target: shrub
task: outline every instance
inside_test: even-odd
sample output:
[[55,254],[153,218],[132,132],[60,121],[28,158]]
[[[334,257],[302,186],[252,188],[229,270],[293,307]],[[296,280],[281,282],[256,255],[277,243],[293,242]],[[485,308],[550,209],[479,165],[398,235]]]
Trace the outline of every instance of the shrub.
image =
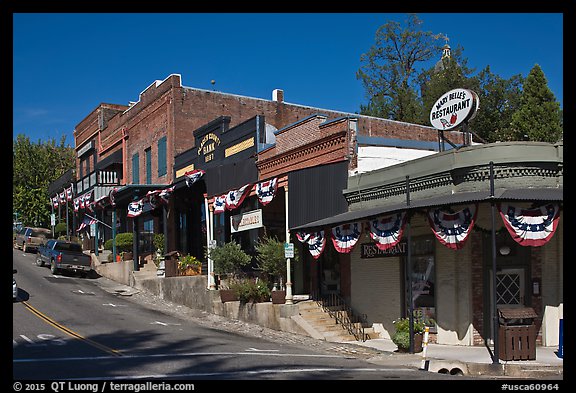
[[208,251],[209,257],[214,261],[214,273],[220,275],[228,275],[237,276],[242,272],[242,268],[251,262],[251,257],[243,251],[238,243],[232,241],[221,246],[216,246]]
[[238,295],[240,302],[245,303],[253,302],[251,303],[266,302],[270,300],[271,293],[267,282],[263,280],[248,278],[243,278],[238,280],[235,280],[230,284],[230,288]]
[[113,239],[109,239],[104,242],[104,250],[108,250],[112,251],[113,247]]
[[189,255],[181,256],[178,260],[178,266],[179,270],[185,270],[190,266],[196,268],[201,266],[201,262],[197,258],[193,256],[188,254]]
[[[395,327],[395,331],[391,337],[392,341],[400,348],[409,348],[410,344],[409,319],[407,318],[400,318],[399,320],[393,321]],[[413,329],[414,334],[420,334],[424,333],[425,327],[424,323],[414,318]]]
[[257,263],[257,269],[261,271],[273,281],[277,280],[285,283],[286,271],[286,259],[284,255],[284,244],[275,238],[265,237],[264,239],[258,240],[255,246],[257,253],[256,257]]
[[116,243],[117,251],[120,252],[132,252],[133,248],[133,233],[131,232],[126,232],[122,233],[118,233],[116,236]]
[[57,239],[60,236],[66,236],[67,232],[66,222],[59,222],[54,228],[54,232]]
[[156,234],[154,234],[153,241],[153,245],[154,243],[155,250],[159,250],[160,255],[164,255],[165,253],[164,247],[165,243],[165,241],[164,234],[160,233]]

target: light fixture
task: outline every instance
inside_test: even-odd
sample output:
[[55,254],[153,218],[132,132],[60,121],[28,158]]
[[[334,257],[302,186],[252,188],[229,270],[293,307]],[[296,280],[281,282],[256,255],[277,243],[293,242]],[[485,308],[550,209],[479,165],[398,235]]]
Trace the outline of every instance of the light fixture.
[[502,245],[501,247],[500,245],[499,251],[500,255],[505,256],[509,255],[511,251],[510,247],[507,245]]

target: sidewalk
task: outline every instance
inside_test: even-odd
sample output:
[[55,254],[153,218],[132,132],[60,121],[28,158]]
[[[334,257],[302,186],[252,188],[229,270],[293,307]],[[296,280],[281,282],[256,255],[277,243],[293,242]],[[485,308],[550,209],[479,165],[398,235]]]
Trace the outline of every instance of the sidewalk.
[[536,360],[529,360],[509,361],[499,360],[499,364],[493,364],[490,351],[485,346],[466,346],[456,345],[428,344],[425,352],[411,354],[407,353],[398,353],[396,345],[389,339],[372,339],[365,342],[356,342],[352,344],[373,348],[386,353],[381,359],[373,359],[374,363],[390,364],[392,362],[396,364],[414,367],[433,372],[439,372],[477,376],[492,376],[539,379],[544,378],[563,379],[563,358],[558,357],[558,347],[550,347],[536,346]]

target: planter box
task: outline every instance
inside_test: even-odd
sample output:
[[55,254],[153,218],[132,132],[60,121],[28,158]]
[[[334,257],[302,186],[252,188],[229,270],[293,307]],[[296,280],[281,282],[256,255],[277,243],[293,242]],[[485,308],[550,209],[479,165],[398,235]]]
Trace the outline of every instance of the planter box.
[[189,267],[185,270],[179,270],[179,275],[182,276],[192,276],[201,275],[201,266],[197,266],[199,267]]
[[223,290],[219,290],[220,296],[222,303],[234,301],[238,301],[239,297],[238,296],[234,290],[226,289],[221,289]]
[[275,291],[272,291],[271,293],[272,303],[275,304],[285,304],[286,291],[284,290],[279,290]]

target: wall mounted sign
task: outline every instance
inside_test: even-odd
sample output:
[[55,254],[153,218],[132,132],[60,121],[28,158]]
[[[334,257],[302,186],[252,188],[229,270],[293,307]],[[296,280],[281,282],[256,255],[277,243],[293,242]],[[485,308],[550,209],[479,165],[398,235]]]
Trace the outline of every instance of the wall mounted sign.
[[477,94],[470,89],[457,88],[446,93],[439,98],[432,107],[430,114],[430,122],[435,129],[442,130],[449,130],[453,129],[464,122],[473,119],[479,107],[479,99]]
[[214,159],[214,152],[220,144],[220,138],[216,134],[212,133],[207,133],[202,139],[198,148],[197,152],[199,156],[203,155],[206,163]]
[[385,250],[382,250],[377,247],[375,243],[362,243],[360,248],[361,254],[361,259],[383,258],[390,257],[402,256],[406,255],[407,247],[407,242],[401,242],[396,244],[396,245]]
[[235,233],[252,229],[261,228],[263,225],[262,212],[261,208],[253,211],[246,212],[236,215],[230,217],[231,227],[231,233]]

